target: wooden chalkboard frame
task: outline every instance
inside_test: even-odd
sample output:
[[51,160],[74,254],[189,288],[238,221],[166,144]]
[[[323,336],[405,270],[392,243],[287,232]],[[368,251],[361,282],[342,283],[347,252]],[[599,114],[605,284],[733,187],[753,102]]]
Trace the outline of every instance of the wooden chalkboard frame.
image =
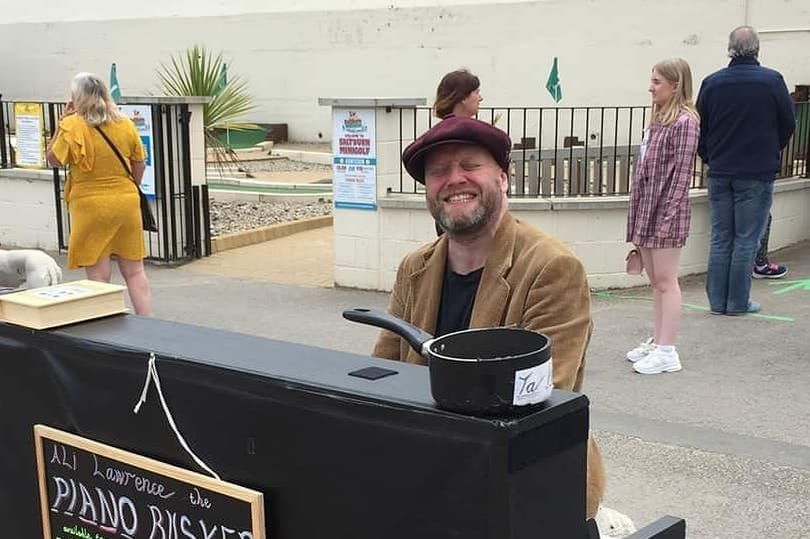
[[137,454],[41,424],[36,424],[33,429],[34,433],[40,502],[44,539],[52,538],[49,514],[46,469],[43,438],[90,452],[110,460],[116,461],[214,492],[249,504],[251,509],[252,534],[254,539],[266,539],[263,493],[223,481]]

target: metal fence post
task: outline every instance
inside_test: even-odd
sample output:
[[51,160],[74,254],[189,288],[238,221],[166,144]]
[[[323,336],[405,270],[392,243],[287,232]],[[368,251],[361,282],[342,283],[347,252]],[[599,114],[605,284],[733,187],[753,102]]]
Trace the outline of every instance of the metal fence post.
[[195,256],[199,238],[199,232],[196,228],[194,217],[195,206],[193,196],[191,169],[190,142],[190,112],[187,104],[178,105],[179,141],[179,158],[181,165],[181,176],[185,218],[185,242],[183,254],[185,258],[191,258]]
[[[66,236],[65,218],[66,216],[63,212],[61,174],[59,167],[52,167],[54,195],[57,225],[58,245],[60,251],[66,251],[68,247],[68,243]],[[55,103],[47,103],[47,110],[48,120],[51,127],[51,137],[55,132],[58,121],[56,107]]]
[[208,185],[204,183],[201,187],[202,202],[203,222],[203,232],[204,248],[203,256],[210,256],[212,252],[211,224],[210,219],[210,200],[209,196]]
[[6,127],[6,116],[5,112],[6,104],[2,99],[2,94],[0,94],[0,168],[8,168],[9,165],[8,160],[7,138]]
[[805,146],[803,159],[804,171],[803,178],[810,178],[810,165],[807,164],[810,162],[810,101],[800,104],[800,107],[804,107],[800,115],[804,121],[803,124],[798,126],[801,134],[805,139]]

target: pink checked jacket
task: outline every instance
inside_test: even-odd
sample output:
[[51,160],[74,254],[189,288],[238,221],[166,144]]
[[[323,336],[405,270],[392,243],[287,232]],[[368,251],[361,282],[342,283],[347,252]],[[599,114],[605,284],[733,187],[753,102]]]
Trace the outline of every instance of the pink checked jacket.
[[639,247],[652,248],[675,248],[684,246],[689,232],[691,214],[688,193],[693,176],[695,159],[699,138],[699,123],[692,115],[684,111],[668,127],[654,122],[645,133],[643,148],[635,163],[630,199],[627,227],[627,241]]

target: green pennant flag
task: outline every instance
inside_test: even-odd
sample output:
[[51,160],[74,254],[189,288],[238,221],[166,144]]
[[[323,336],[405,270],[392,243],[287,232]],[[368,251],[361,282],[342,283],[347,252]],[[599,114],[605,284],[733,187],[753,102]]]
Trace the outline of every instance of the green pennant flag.
[[118,81],[117,76],[117,72],[116,63],[112,63],[110,73],[110,82],[109,87],[111,96],[114,102],[117,103],[121,100],[121,92]]
[[558,67],[558,58],[554,56],[553,64],[546,84],[546,88],[551,95],[555,102],[559,102],[562,98],[562,93],[559,76]]

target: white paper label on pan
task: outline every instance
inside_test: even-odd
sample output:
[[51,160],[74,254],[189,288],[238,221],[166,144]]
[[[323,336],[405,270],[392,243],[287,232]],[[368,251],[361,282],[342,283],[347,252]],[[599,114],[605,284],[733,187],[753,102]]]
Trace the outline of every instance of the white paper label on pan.
[[551,359],[538,366],[522,370],[516,371],[515,376],[513,405],[519,406],[540,403],[547,399],[551,394],[553,387],[552,360]]

